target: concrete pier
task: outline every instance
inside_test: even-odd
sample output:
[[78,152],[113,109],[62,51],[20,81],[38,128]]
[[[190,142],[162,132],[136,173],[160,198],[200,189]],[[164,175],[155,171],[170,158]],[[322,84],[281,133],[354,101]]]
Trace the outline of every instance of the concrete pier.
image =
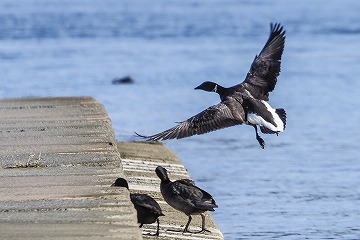
[[[223,239],[222,235],[208,214],[206,225],[212,233],[198,234],[184,234],[172,230],[181,230],[188,218],[165,204],[159,192],[159,181],[154,172],[156,166],[161,165],[167,168],[172,179],[189,177],[184,167],[176,156],[160,144],[130,143],[116,143],[110,120],[104,107],[91,97],[78,97],[74,98],[36,98],[0,100],[0,239],[145,239],[156,238],[145,234],[154,232],[156,224],[144,225],[143,229],[139,229],[136,217],[136,212],[129,198],[129,190],[109,187],[117,177],[126,177],[129,181],[131,192],[144,192],[156,198],[167,216],[160,218],[160,239]],[[196,230],[201,225],[200,220],[195,216],[190,228]]]
[[[201,240],[210,239],[223,239],[222,233],[219,230],[210,215],[206,212],[206,228],[211,231],[199,234],[181,233],[189,219],[185,214],[173,209],[162,198],[159,187],[160,181],[154,171],[157,166],[161,165],[167,169],[171,180],[190,178],[186,169],[176,155],[165,148],[163,144],[157,143],[123,142],[125,143],[118,143],[118,147],[121,157],[124,171],[129,181],[129,187],[132,192],[136,192],[145,193],[157,200],[164,212],[165,216],[160,217],[160,233],[161,239],[197,239]],[[194,216],[190,226],[190,231],[197,231],[201,230],[201,216]],[[154,233],[156,229],[156,224],[144,225],[143,233]],[[150,239],[149,236],[144,235],[143,239]]]

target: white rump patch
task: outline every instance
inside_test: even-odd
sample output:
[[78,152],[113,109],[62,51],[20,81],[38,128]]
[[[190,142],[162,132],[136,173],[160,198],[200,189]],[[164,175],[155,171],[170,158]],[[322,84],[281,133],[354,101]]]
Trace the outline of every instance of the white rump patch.
[[248,113],[247,116],[248,121],[252,124],[262,126],[271,130],[275,132],[282,132],[284,129],[284,124],[277,113],[276,112],[266,101],[261,100],[261,102],[265,105],[267,109],[271,114],[277,126],[275,126],[269,122],[268,122],[260,116],[254,113]]

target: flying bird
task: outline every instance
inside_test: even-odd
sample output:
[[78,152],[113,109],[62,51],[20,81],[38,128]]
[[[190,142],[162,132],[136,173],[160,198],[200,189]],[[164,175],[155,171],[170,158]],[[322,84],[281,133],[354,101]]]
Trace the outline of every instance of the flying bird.
[[183,231],[184,232],[189,232],[189,226],[192,219],[192,215],[201,215],[202,219],[202,229],[196,233],[200,233],[208,230],[205,229],[205,216],[203,213],[207,211],[216,211],[213,209],[218,207],[215,202],[213,198],[210,194],[196,186],[195,186],[194,182],[188,179],[183,179],[175,181],[171,181],[168,176],[166,169],[161,166],[158,166],[155,171],[157,175],[161,180],[160,187],[161,193],[165,201],[172,207],[179,211],[185,213],[188,217],[188,221]]
[[286,124],[286,111],[282,108],[273,109],[269,103],[269,93],[274,90],[281,68],[281,59],[284,48],[285,40],[285,31],[279,23],[274,24],[270,24],[270,35],[265,45],[258,56],[257,54],[253,61],[244,81],[232,87],[224,87],[216,83],[208,81],[194,88],[210,92],[215,92],[219,94],[221,102],[208,108],[173,127],[160,133],[149,136],[141,135],[135,132],[139,136],[151,141],[186,138],[191,136],[204,134],[213,131],[233,126],[243,124],[253,126],[255,130],[256,138],[259,143],[261,148],[265,148],[265,142],[258,133],[258,125],[262,133],[267,134],[277,134],[284,131]]

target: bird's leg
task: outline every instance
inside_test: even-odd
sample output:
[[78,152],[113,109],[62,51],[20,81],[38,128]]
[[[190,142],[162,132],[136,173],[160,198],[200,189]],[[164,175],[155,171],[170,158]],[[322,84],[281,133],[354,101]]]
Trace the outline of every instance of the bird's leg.
[[159,219],[157,219],[157,230],[154,236],[159,236]]
[[201,213],[200,216],[201,214],[202,220],[202,229],[199,231],[195,233],[197,233],[212,232],[210,231],[209,230],[205,228],[205,215]]
[[143,224],[142,222],[139,227],[140,228],[142,228]]
[[211,231],[205,228],[205,215],[204,214],[200,214],[202,218],[202,228],[201,232],[211,232]]
[[265,141],[262,139],[258,133],[257,125],[253,125],[254,129],[255,129],[256,137],[256,138],[259,143],[261,148],[264,149],[265,145]]
[[191,232],[188,230],[188,228],[192,219],[191,215],[187,216],[189,217],[189,219],[183,231],[183,233],[187,232]]
[[[189,220],[184,230],[184,232],[195,233],[199,233],[210,232],[209,230],[205,229],[205,215],[201,213],[200,216],[201,214],[202,222],[202,229],[199,231],[189,231],[188,228],[191,220],[191,216],[189,216]],[[186,228],[186,232],[185,230]]]
[[159,236],[159,219],[157,219],[157,230],[155,234],[148,233],[147,235],[152,236]]
[[189,214],[188,218],[189,216],[189,219],[184,229],[182,230],[177,230],[169,229],[166,231],[179,232],[185,233],[186,232],[190,232],[188,229],[189,226],[192,219],[192,218]]

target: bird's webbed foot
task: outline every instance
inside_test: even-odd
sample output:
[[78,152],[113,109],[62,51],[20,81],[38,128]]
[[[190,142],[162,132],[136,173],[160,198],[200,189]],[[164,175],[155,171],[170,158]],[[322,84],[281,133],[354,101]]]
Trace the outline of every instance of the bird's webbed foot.
[[207,229],[203,228],[205,229],[202,229],[198,231],[191,231],[187,230],[187,232],[192,233],[198,234],[199,233],[205,233],[206,232],[211,233],[211,231]]
[[258,135],[256,138],[259,143],[261,148],[264,149],[265,145],[265,141]]
[[256,125],[254,125],[255,130],[256,134],[256,138],[258,142],[259,143],[261,148],[264,149],[265,145],[265,140],[264,142],[263,137],[262,139],[258,133],[258,130]]

